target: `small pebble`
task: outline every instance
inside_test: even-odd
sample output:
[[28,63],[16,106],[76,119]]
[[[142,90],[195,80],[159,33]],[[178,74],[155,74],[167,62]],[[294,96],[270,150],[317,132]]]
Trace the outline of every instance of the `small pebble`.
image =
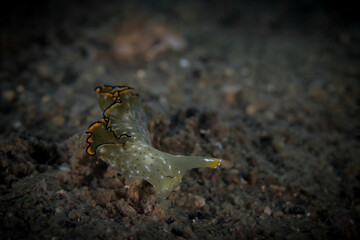
[[233,166],[234,165],[233,162],[225,159],[223,159],[221,163],[220,167],[224,169],[231,169]]
[[22,85],[18,85],[16,88],[17,92],[21,93],[25,91],[25,87]]
[[140,69],[136,72],[136,76],[140,79],[142,79],[146,78],[146,74],[147,75],[145,70],[141,69]]
[[2,95],[4,99],[5,100],[9,102],[13,101],[15,99],[16,95],[14,91],[12,90],[5,90],[2,94]]
[[224,73],[225,77],[230,78],[234,76],[234,69],[230,68],[226,68],[228,69],[225,69]]
[[254,115],[256,113],[257,109],[258,108],[254,105],[252,104],[248,104],[250,105],[247,105],[246,110],[245,110],[248,115]]
[[52,74],[53,76],[53,71],[47,66],[43,66],[45,65],[39,67],[39,74],[44,78],[51,78]]
[[181,59],[180,59],[179,63],[180,67],[185,68],[189,67],[190,63],[188,59],[183,58]]
[[273,217],[278,218],[283,216],[285,214],[281,211],[277,211],[273,213]]
[[264,213],[269,216],[271,215],[272,211],[270,207],[266,206],[264,209]]
[[225,85],[222,89],[223,98],[225,103],[228,104],[232,104],[236,103],[238,99],[238,95],[241,93],[242,89],[241,85]]
[[205,206],[206,204],[205,198],[204,198],[200,196],[195,196],[194,204],[196,208],[200,209],[201,208]]
[[286,191],[286,188],[282,186],[270,184],[272,185],[269,186],[270,190],[274,191],[278,191],[282,192]]
[[65,117],[61,116],[57,116],[52,119],[52,123],[56,126],[63,126],[65,123]]
[[13,122],[12,125],[13,128],[18,129],[22,126],[22,123],[19,121],[17,120]]
[[46,95],[44,96],[43,96],[41,100],[43,103],[47,103],[51,101],[52,98],[50,97],[52,96]]

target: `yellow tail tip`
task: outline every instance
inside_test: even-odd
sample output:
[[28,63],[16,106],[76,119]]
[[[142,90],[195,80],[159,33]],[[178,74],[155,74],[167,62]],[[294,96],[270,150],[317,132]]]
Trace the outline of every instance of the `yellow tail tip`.
[[208,164],[207,163],[207,167],[216,168],[219,166],[220,166],[220,165],[222,161],[222,159],[210,158],[205,158],[205,160]]

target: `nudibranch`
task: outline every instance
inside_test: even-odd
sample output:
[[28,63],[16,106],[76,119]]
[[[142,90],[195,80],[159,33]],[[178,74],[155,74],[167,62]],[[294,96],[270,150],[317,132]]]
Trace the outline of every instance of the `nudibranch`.
[[221,159],[207,157],[174,155],[159,151],[152,146],[149,132],[147,128],[147,124],[146,115],[140,100],[138,94],[134,93],[134,89],[126,86],[118,86],[114,87],[105,85],[94,89],[98,94],[99,105],[103,112],[103,118],[91,125],[87,132],[89,135],[87,139],[88,146],[87,153],[91,155],[96,155],[120,172],[123,176],[131,178],[141,178],[146,180],[154,187],[157,194],[161,197],[166,197],[181,181],[187,170],[194,168],[207,167],[216,168],[221,164]]

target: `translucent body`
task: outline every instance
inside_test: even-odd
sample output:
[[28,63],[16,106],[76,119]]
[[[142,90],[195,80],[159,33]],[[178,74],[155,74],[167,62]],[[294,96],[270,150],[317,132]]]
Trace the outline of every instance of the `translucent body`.
[[180,183],[186,171],[193,168],[206,167],[216,168],[220,163],[220,159],[192,156],[187,156],[173,155],[162,152],[152,147],[150,137],[147,127],[146,116],[138,96],[133,93],[133,89],[126,87],[118,87],[104,86],[95,88],[99,95],[99,100],[100,106],[104,112],[104,118],[97,122],[91,125],[88,131],[90,135],[87,141],[89,144],[87,151],[90,155],[97,155],[102,159],[115,168],[123,175],[130,178],[143,178],[154,186],[158,195],[162,197],[168,196],[172,189]]

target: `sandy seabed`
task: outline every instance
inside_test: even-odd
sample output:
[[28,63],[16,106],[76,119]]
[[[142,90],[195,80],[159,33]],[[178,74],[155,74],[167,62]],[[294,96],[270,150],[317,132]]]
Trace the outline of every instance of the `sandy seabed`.
[[[320,3],[277,4],[204,1],[136,2],[130,4],[117,1],[42,1],[35,7],[27,4],[11,8],[2,16],[0,76],[1,81],[0,150],[0,239],[288,239],[359,239],[360,203],[360,82],[360,38],[359,23],[347,8],[326,7]],[[177,154],[214,156],[224,160],[218,169],[193,169],[185,175],[182,182],[166,200],[158,199],[151,185],[143,181],[131,181],[99,159],[86,154],[85,132],[90,124],[101,117],[94,88],[103,84],[132,86],[139,93],[147,112],[153,145],[162,151]],[[149,56],[146,49],[119,59],[113,51],[116,34],[126,34],[124,23],[138,19],[161,23],[186,41],[186,47],[180,51],[159,48],[161,41],[150,37],[147,46],[160,52]],[[131,39],[135,44],[146,40],[142,32]]]

